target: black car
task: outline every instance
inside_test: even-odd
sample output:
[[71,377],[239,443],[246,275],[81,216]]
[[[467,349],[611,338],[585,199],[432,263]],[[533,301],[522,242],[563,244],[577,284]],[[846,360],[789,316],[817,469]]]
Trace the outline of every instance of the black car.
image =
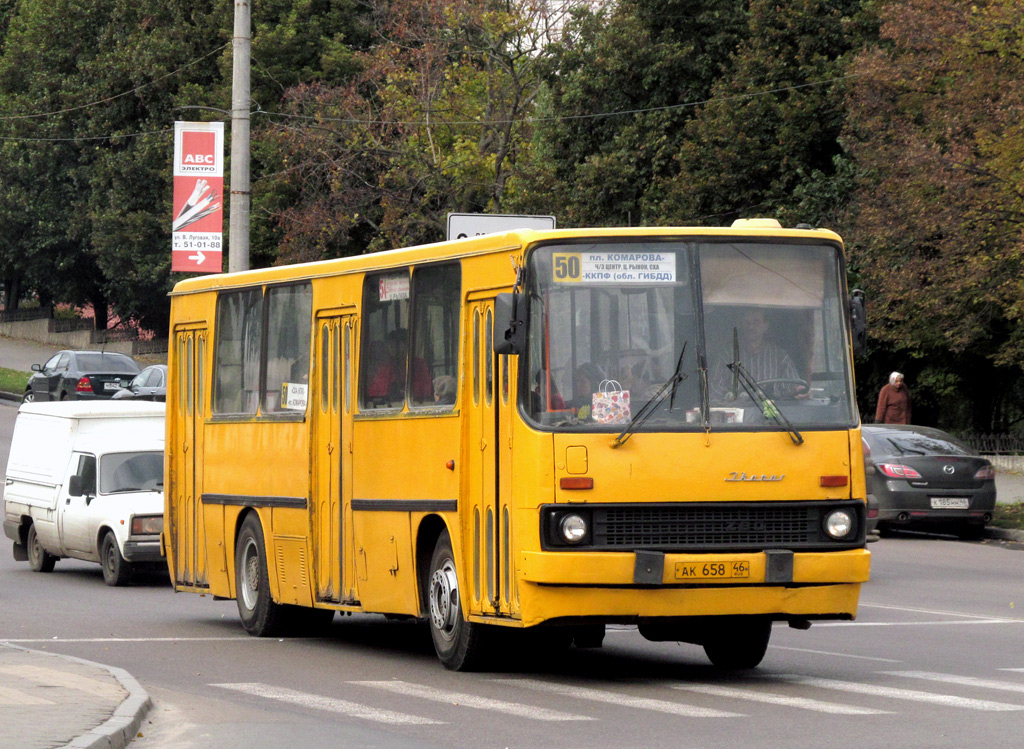
[[880,532],[910,526],[953,532],[963,538],[977,538],[982,536],[985,524],[991,520],[996,502],[995,473],[992,464],[967,445],[941,430],[913,425],[864,425],[862,431],[864,442],[868,493],[874,495],[878,505],[878,527]]
[[167,365],[159,364],[146,367],[121,389],[113,393],[112,400],[123,400],[166,401],[167,371]]
[[139,365],[129,356],[112,352],[64,350],[57,353],[43,365],[32,364],[34,374],[29,378],[23,398],[24,402],[41,401],[107,399],[124,386],[140,371]]

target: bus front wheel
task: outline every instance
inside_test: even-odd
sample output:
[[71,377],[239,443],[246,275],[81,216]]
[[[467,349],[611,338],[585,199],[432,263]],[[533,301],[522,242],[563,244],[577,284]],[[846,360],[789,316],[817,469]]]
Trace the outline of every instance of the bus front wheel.
[[281,629],[284,616],[283,608],[271,599],[265,541],[259,519],[255,513],[251,513],[243,520],[236,546],[235,563],[236,600],[242,625],[249,634],[259,637],[274,636]]
[[481,665],[485,625],[471,623],[464,618],[460,600],[459,583],[449,534],[445,531],[438,540],[432,556],[427,583],[427,599],[429,626],[436,653],[444,666],[450,670],[461,671],[475,670]]
[[771,633],[772,623],[771,619],[766,617],[740,617],[726,621],[705,637],[703,645],[706,654],[714,666],[727,670],[750,669],[758,666],[766,653]]

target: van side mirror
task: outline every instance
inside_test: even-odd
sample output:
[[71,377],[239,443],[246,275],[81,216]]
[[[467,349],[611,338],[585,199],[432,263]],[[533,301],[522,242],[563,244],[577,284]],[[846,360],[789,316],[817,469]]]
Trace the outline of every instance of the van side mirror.
[[866,312],[865,295],[863,291],[855,289],[850,292],[849,306],[851,323],[852,340],[854,356],[863,356],[866,350],[867,333]]
[[493,343],[493,349],[496,354],[503,355],[518,355],[526,352],[525,320],[526,314],[526,302],[523,294],[503,293],[496,296],[494,306],[495,332]]
[[75,474],[69,477],[68,490],[69,496],[74,497],[86,496],[88,503],[95,494],[96,491],[94,482],[88,480],[79,474]]
[[79,497],[83,495],[82,486],[82,477],[78,475],[72,475],[69,480],[68,494],[73,497]]

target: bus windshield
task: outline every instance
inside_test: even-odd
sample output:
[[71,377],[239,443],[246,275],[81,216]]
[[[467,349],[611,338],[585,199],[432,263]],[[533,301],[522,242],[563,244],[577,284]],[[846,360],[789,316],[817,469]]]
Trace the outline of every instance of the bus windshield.
[[624,241],[613,241],[539,246],[528,258],[529,333],[523,391],[525,413],[536,426],[569,431],[653,431],[767,429],[787,430],[848,428],[856,425],[839,245],[757,241]]

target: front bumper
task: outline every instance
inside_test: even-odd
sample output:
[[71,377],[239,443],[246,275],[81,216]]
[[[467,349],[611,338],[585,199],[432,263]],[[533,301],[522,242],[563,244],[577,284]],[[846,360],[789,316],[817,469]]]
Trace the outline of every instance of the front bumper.
[[165,562],[165,556],[161,553],[159,536],[155,536],[151,539],[128,539],[124,544],[123,555],[126,561],[134,563],[157,562]]
[[[771,615],[781,618],[792,617],[850,619],[856,617],[860,586],[870,577],[870,552],[864,549],[833,552],[773,552],[706,554],[664,554],[661,561],[648,553],[524,552],[521,558],[520,596],[523,612],[531,612],[527,626],[562,617],[594,617],[608,621],[628,621],[643,617],[671,617],[721,615]],[[699,580],[683,581],[677,578],[678,571],[706,564],[729,564],[746,562],[750,573],[743,579]]]

